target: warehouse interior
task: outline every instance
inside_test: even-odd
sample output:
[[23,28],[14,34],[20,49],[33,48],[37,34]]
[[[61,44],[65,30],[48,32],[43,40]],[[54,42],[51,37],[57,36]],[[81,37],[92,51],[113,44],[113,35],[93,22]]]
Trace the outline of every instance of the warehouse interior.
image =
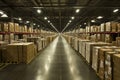
[[0,0],[0,80],[10,80],[8,79],[15,80],[120,80],[120,49],[120,0]]

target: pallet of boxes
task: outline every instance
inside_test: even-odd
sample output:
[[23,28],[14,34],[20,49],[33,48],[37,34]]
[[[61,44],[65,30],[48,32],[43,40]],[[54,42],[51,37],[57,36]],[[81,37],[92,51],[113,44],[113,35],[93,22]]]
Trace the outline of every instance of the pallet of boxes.
[[13,44],[8,44],[6,47],[6,48],[2,54],[2,57],[3,61],[1,62],[8,63],[24,63],[28,64],[29,63],[35,58],[36,54],[35,46],[34,43],[11,43]]

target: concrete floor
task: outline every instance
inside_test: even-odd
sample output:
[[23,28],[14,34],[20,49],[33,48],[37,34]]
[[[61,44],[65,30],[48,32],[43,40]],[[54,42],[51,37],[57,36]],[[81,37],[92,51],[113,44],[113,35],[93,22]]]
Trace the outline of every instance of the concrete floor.
[[0,80],[99,80],[98,78],[92,69],[82,60],[80,56],[78,56],[74,50],[70,47],[63,37],[57,37],[46,49],[41,52],[39,56],[33,60],[30,64],[27,65],[23,64],[14,64],[10,65],[5,68],[1,70],[0,71]]

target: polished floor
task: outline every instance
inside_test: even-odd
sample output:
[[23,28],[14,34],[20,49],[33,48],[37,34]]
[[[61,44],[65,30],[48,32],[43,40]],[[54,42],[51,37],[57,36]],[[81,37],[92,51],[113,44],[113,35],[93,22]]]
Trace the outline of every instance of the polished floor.
[[14,64],[10,65],[5,68],[1,70],[0,71],[0,80],[99,80],[98,78],[92,69],[82,60],[80,56],[77,55],[75,51],[71,48],[65,40],[64,38],[59,36],[44,50],[40,53],[40,55],[35,58],[31,63],[27,65],[23,64],[18,64],[20,65]]

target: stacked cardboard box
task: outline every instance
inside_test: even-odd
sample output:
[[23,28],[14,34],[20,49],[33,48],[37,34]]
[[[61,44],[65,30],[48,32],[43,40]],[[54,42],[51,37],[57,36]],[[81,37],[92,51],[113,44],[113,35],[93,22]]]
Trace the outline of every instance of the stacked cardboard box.
[[102,48],[103,47],[97,46],[93,48],[92,63],[92,67],[98,74],[98,57],[99,59],[98,55],[99,57],[98,50]]
[[14,32],[14,23],[12,22],[10,22],[8,23],[9,29],[10,32]]
[[105,34],[105,42],[110,43],[112,42],[112,38],[110,34]]
[[118,23],[117,26],[117,31],[120,32],[120,23]]
[[[113,80],[120,80],[120,74],[119,76],[120,72],[120,54],[114,54],[113,57]],[[120,53],[120,52],[119,51],[119,53]]]
[[18,23],[14,23],[15,26],[14,29],[15,32],[19,32],[20,30],[19,24]]
[[120,46],[120,37],[116,37],[116,42],[117,46]]
[[42,45],[41,38],[39,37],[29,37],[28,39],[27,37],[27,42],[34,42],[35,46],[36,44],[37,51],[40,51],[42,49]]
[[88,42],[86,45],[86,59],[89,64],[92,65],[92,58],[93,50],[92,52],[93,48],[93,47],[98,46],[103,46],[110,45],[108,43],[100,42]]
[[105,70],[105,61],[104,63],[105,59],[105,52],[110,52],[114,50],[110,49],[100,49],[99,54],[99,64],[100,62],[99,66],[98,70],[99,68],[98,73],[101,80],[104,80],[105,76],[105,72],[104,74]]
[[3,35],[0,35],[0,41],[4,40],[3,39]]
[[35,48],[33,43],[16,43],[12,44],[9,44],[6,48],[6,53],[3,54],[4,63],[5,62],[11,62],[22,63],[26,63],[26,64],[30,63],[33,58],[34,58],[36,53],[35,52]]
[[102,24],[101,25],[101,32],[102,32],[106,31],[106,27],[104,23]]
[[89,40],[79,40],[79,51],[84,58],[86,58],[86,53],[85,55],[86,47],[86,43],[91,41]]
[[116,52],[106,52],[105,57],[105,80],[113,80],[113,54],[116,54]]

